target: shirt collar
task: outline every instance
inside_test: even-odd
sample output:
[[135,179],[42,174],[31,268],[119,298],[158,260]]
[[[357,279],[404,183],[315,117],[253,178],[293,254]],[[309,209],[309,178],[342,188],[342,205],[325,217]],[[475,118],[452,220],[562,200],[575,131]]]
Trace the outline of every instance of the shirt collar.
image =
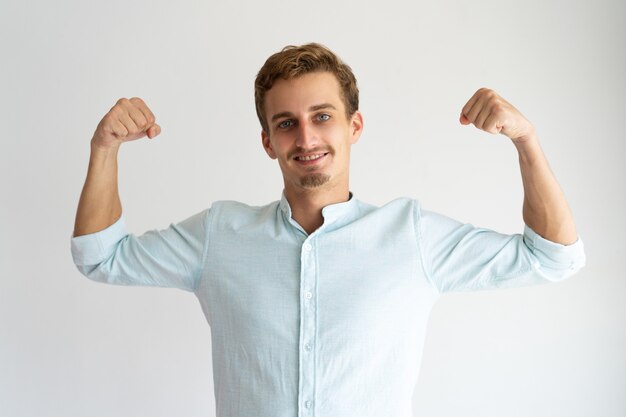
[[[322,210],[322,215],[324,219],[324,223],[322,227],[334,222],[339,219],[343,219],[349,217],[355,213],[357,209],[357,201],[352,192],[349,192],[349,200],[345,202],[336,203],[325,206]],[[286,198],[284,190],[283,190],[279,204],[281,210],[285,215],[287,219],[291,219],[292,213],[291,208]]]

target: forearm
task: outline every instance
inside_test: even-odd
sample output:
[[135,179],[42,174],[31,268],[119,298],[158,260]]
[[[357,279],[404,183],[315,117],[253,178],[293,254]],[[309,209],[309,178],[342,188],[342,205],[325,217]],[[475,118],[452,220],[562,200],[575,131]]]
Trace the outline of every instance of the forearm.
[[87,177],[80,198],[77,210],[74,229],[74,236],[78,236],[96,232],[105,229],[119,219],[122,213],[121,202],[119,196],[117,174],[118,176],[117,155],[119,147],[114,147],[107,149],[96,147],[92,140],[91,147],[91,152]]
[[519,161],[524,190],[523,217],[525,223],[541,236],[548,240],[565,245],[574,244],[578,237],[572,214],[563,192],[551,170],[537,138],[534,133],[525,140],[514,142],[519,154]]

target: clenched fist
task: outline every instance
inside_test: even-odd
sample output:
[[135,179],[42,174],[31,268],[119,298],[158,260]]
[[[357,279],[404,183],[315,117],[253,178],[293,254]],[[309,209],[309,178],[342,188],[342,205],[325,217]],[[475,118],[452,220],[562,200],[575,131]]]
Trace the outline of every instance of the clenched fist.
[[507,136],[515,143],[523,142],[530,136],[534,134],[534,127],[517,109],[501,97],[495,91],[485,88],[481,88],[475,93],[465,105],[462,110],[459,121],[462,125],[474,124],[476,128],[486,131],[493,134],[501,133]]
[[106,149],[118,147],[124,142],[135,140],[147,136],[151,139],[158,135],[161,130],[160,126],[155,123],[155,117],[143,100],[137,97],[130,98],[132,99],[121,98],[117,102],[102,119],[97,127],[91,143],[99,148]]

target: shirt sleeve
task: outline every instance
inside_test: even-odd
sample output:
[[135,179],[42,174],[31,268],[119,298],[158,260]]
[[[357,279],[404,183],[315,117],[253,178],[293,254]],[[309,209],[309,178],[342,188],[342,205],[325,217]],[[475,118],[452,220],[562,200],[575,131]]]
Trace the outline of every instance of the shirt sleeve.
[[81,273],[90,279],[108,284],[172,287],[190,291],[195,291],[201,270],[207,235],[207,222],[209,208],[163,230],[151,230],[139,236],[129,233],[123,215],[112,225],[98,232],[71,238],[71,251],[74,262]]
[[544,239],[526,224],[522,234],[502,234],[489,229],[476,227],[468,223],[462,223],[447,216],[418,208],[418,233],[420,241],[420,248],[425,271],[432,283],[440,293],[516,287],[559,281],[571,276],[583,267],[586,261],[583,243],[579,236],[574,244],[564,245]]

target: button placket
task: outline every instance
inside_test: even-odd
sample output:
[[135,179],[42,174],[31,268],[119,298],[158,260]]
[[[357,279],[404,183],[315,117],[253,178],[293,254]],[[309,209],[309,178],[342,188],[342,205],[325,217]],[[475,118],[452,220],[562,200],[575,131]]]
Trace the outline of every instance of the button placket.
[[312,416],[315,393],[315,358],[313,354],[314,339],[316,332],[316,301],[315,297],[316,279],[316,257],[314,243],[308,239],[302,244],[301,255],[301,286],[302,292],[301,305],[300,364],[300,390],[299,395],[301,407],[299,415],[303,416]]

